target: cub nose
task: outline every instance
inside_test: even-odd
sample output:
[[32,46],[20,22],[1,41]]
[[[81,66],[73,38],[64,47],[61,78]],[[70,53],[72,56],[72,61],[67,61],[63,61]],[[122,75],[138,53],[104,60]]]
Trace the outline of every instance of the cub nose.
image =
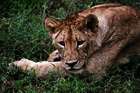
[[72,60],[74,61],[70,61],[66,63],[64,63],[70,67],[72,67],[78,63],[78,60]]

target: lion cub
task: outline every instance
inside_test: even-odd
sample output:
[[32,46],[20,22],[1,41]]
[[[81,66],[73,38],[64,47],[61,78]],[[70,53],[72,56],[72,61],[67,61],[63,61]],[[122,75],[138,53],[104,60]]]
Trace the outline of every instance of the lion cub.
[[45,27],[49,30],[47,30],[49,34],[53,41],[53,43],[57,50],[52,53],[48,59],[48,61],[36,62],[27,59],[23,59],[10,64],[13,64],[25,71],[25,70],[29,70],[34,69],[38,77],[43,77],[47,76],[48,72],[53,71],[64,74],[81,74],[87,73],[91,74],[100,75],[100,76],[106,73],[106,70],[111,66],[116,63],[126,63],[130,60],[127,59],[130,54],[136,54],[140,55],[140,42],[137,40],[140,40],[140,12],[128,6],[117,4],[101,4],[82,11],[78,13],[73,14],[69,16],[64,20],[59,20],[52,18],[48,18],[48,16],[45,20]]

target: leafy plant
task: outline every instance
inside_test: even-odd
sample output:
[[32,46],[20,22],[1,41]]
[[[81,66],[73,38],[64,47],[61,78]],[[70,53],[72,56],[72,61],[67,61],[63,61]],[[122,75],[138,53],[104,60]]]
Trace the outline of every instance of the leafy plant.
[[67,16],[77,11],[91,7],[97,4],[109,2],[120,2],[124,4],[134,5],[139,7],[139,1],[135,0],[4,0],[1,2],[0,11],[1,11],[0,16],[0,92],[3,93],[59,93],[63,92],[74,93],[139,93],[140,89],[140,81],[139,72],[140,66],[139,62],[140,60],[138,56],[131,57],[131,63],[127,65],[113,67],[109,74],[100,81],[94,79],[94,76],[87,77],[83,78],[75,76],[71,76],[66,78],[62,77],[57,78],[56,76],[49,75],[47,80],[41,80],[37,78],[31,73],[25,73],[21,72],[18,68],[12,70],[7,68],[9,63],[22,58],[27,58],[36,61],[47,60],[48,54],[55,49],[53,47],[51,44],[51,41],[46,30],[44,26],[44,20],[46,16],[52,16],[60,19],[64,19]]

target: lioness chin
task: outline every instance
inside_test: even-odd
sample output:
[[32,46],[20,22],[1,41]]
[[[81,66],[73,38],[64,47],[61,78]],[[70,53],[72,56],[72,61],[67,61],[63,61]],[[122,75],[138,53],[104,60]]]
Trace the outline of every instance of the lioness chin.
[[9,65],[13,64],[25,71],[28,70],[34,69],[38,77],[43,77],[47,76],[48,72],[53,71],[58,72],[65,75],[68,74],[74,73],[75,74],[81,74],[87,73],[92,74],[101,75],[105,74],[109,67],[116,63],[126,63],[130,60],[127,59],[129,55],[134,54],[140,55],[140,44],[138,40],[140,40],[140,12],[128,6],[117,4],[101,4],[71,15],[67,17],[67,18],[63,20],[59,20],[52,18],[46,17],[45,22],[45,26],[48,30],[50,32],[48,32],[53,41],[53,43],[57,50],[55,51],[49,56],[48,61],[38,62],[34,62],[27,59],[22,59],[19,61],[14,62]]

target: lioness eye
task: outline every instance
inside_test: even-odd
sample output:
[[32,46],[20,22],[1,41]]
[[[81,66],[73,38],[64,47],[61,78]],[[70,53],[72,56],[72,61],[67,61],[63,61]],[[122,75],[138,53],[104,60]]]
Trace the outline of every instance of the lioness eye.
[[78,41],[77,43],[78,47],[82,47],[85,41]]
[[60,41],[59,43],[58,41],[58,45],[62,48],[66,47],[65,46],[65,42],[64,41]]

